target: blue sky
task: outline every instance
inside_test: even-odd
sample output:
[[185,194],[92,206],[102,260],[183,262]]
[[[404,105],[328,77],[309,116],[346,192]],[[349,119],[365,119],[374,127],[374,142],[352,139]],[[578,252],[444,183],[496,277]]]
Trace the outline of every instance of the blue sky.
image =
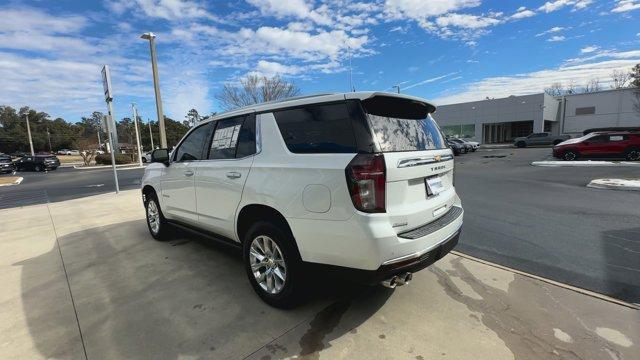
[[181,121],[191,107],[203,114],[220,110],[215,97],[225,83],[234,83],[247,74],[279,75],[295,82],[304,93],[349,91],[349,52],[352,56],[353,83],[356,90],[393,90],[391,86],[399,84],[403,93],[424,97],[440,104],[539,92],[555,81],[582,87],[590,78],[598,78],[603,88],[608,88],[612,70],[627,70],[640,59],[640,1],[553,0],[549,1],[417,0],[383,0],[368,2],[340,0],[256,0],[236,1],[160,0],[60,1],[0,1],[0,105],[19,107],[27,105],[74,122],[96,110],[106,112],[100,76],[101,65],[109,64],[111,68],[116,118],[131,116],[130,102],[137,103],[143,118],[155,118],[154,97],[147,41],[138,38],[145,31],[157,33],[161,88],[166,115]]

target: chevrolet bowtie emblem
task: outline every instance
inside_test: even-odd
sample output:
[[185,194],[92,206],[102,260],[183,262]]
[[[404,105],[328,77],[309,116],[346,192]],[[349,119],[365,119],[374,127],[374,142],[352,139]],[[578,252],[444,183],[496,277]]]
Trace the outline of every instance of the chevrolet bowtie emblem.
[[441,155],[436,155],[434,158],[435,161],[437,162],[441,161]]

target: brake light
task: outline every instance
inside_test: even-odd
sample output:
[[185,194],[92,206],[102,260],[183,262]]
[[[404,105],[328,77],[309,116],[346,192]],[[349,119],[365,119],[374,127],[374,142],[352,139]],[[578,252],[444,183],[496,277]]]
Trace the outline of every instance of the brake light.
[[347,183],[352,201],[356,209],[364,212],[373,213],[378,213],[385,212],[386,167],[383,154],[357,154],[345,169]]

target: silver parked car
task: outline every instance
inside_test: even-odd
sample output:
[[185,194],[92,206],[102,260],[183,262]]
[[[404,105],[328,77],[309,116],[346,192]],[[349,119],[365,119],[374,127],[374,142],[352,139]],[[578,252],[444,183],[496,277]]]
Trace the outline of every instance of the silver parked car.
[[571,138],[569,135],[552,135],[547,132],[543,132],[539,133],[533,133],[526,137],[519,137],[514,139],[514,145],[519,148],[523,148],[527,146],[538,145],[556,145],[562,142]]

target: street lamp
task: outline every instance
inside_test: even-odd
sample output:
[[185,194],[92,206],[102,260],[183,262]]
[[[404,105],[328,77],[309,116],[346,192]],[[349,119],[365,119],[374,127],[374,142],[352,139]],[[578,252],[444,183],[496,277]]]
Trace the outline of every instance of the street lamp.
[[157,115],[159,124],[160,140],[162,148],[167,148],[167,143],[165,129],[165,124],[164,120],[161,96],[159,84],[155,40],[156,35],[151,32],[141,34],[141,39],[149,40],[151,57],[153,78],[156,102]]
[[400,85],[395,85],[391,87],[393,88],[397,88],[397,93],[400,94]]
[[30,128],[30,126],[28,114],[28,109],[26,113],[25,113],[27,129],[30,147],[31,155],[33,156],[35,155],[34,150],[31,133]]

